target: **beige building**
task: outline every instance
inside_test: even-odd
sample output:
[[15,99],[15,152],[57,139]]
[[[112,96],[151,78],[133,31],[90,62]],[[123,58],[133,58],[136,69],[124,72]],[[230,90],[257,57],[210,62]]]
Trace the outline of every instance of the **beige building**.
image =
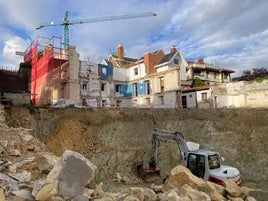
[[203,81],[208,85],[212,85],[220,83],[227,83],[231,82],[231,73],[234,73],[235,71],[228,69],[219,67],[213,64],[207,63],[205,63],[203,59],[200,59],[196,62],[188,62],[188,68],[186,74],[186,79],[187,81],[191,81],[195,79],[195,78],[199,78]]

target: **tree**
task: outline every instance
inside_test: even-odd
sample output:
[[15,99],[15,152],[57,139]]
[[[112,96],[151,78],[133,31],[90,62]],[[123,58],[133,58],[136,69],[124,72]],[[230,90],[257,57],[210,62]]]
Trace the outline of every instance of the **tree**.
[[198,77],[194,79],[192,86],[193,87],[206,86],[206,83],[199,78]]
[[237,81],[247,81],[256,80],[258,78],[264,78],[268,77],[268,73],[267,69],[263,68],[253,68],[251,72],[250,70],[243,71],[243,75],[237,79],[239,80]]

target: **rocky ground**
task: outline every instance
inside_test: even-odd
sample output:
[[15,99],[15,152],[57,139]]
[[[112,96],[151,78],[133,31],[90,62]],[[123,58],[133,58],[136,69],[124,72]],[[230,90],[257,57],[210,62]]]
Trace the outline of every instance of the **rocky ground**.
[[[22,107],[5,109],[4,115],[5,119],[4,129],[1,130],[1,141],[2,147],[7,142],[14,141],[10,144],[12,153],[7,153],[3,150],[1,160],[12,158],[12,164],[23,161],[37,155],[41,152],[50,152],[60,157],[65,150],[71,150],[81,154],[97,166],[93,186],[103,183],[102,190],[110,192],[115,192],[127,186],[144,186],[136,174],[135,163],[139,161],[147,163],[151,152],[151,132],[154,127],[158,128],[181,131],[189,140],[200,143],[202,148],[218,151],[225,156],[225,164],[237,167],[241,172],[244,186],[249,187],[249,194],[260,200],[268,200],[267,178],[268,174],[267,155],[268,151],[267,136],[268,127],[267,123],[268,115],[268,109],[235,109],[213,110],[185,110],[181,111],[140,109],[133,110],[119,109],[107,109],[101,110],[68,108],[64,109],[39,108],[35,109]],[[162,176],[169,175],[171,170],[179,164],[181,164],[176,145],[168,143],[163,143],[160,148],[159,165]],[[32,161],[22,169],[31,170],[32,174],[31,180],[44,178],[48,175],[39,171]],[[118,175],[123,179],[124,183],[118,183]],[[4,139],[3,136],[10,136],[10,139]],[[24,139],[16,136],[29,136]],[[36,138],[29,139],[31,135]]]

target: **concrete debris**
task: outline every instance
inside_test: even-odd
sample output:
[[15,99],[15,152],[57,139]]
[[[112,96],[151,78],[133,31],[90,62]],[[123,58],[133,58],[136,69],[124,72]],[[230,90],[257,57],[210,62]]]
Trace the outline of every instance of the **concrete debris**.
[[38,170],[39,170],[43,173],[48,174],[50,172],[60,159],[60,158],[51,153],[46,152],[44,153],[40,153],[38,157],[35,159],[37,163]]
[[31,194],[31,190],[29,189],[19,189],[21,190],[13,191],[12,190],[11,194],[16,196],[19,197],[24,198],[26,200],[33,200],[33,198]]
[[31,181],[31,173],[24,170],[25,171],[23,171],[20,173],[8,173],[8,176],[12,178],[21,183],[26,183]]
[[60,99],[57,103],[53,104],[52,107],[57,108],[61,108],[70,107],[75,105],[73,101],[69,99]]
[[5,182],[10,184],[12,183],[16,183],[18,182],[14,179],[5,174],[1,173],[0,174],[0,181],[1,183]]

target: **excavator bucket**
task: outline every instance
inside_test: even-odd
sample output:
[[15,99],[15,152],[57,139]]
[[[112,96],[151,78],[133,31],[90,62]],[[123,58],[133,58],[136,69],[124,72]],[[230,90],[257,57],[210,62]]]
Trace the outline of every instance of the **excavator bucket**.
[[160,171],[161,170],[155,167],[157,166],[153,165],[149,165],[149,168],[144,170],[143,165],[141,162],[138,162],[136,165],[138,176],[143,179],[146,183],[150,183],[155,182],[161,180]]

